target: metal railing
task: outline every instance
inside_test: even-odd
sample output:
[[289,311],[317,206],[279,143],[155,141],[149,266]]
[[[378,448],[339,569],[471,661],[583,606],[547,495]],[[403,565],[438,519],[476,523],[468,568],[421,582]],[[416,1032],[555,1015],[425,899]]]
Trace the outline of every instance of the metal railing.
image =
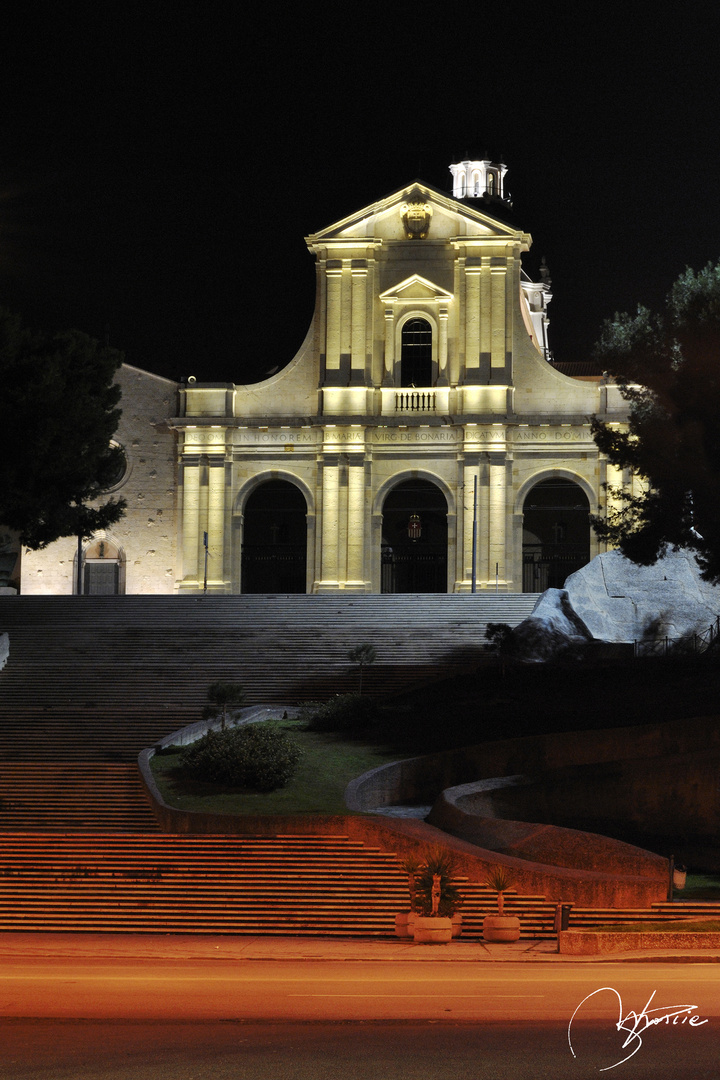
[[381,566],[382,582],[382,593],[425,592],[447,592],[447,555],[445,551],[399,550],[392,551],[385,548],[382,552]]
[[676,655],[693,654],[699,654],[705,652],[720,636],[720,615],[705,631],[686,635],[682,637],[648,637],[634,641],[634,657],[664,656],[671,653]]
[[589,548],[579,545],[543,545],[540,549],[523,552],[523,592],[543,592],[549,587],[562,588],[567,577],[587,564],[590,560]]

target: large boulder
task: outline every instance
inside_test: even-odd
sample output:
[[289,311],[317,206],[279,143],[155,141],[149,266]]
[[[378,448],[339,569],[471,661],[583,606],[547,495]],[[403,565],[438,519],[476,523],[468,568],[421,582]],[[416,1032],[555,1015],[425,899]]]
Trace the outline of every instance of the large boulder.
[[651,566],[639,566],[629,561],[616,550],[598,556],[566,580],[565,584],[569,605],[586,626],[594,639],[611,642],[631,642],[645,638],[686,638],[692,634],[704,632],[720,616],[720,588],[702,580],[697,562],[689,552],[670,552]]
[[509,648],[512,655],[523,660],[540,662],[564,656],[568,658],[577,654],[592,640],[592,636],[583,622],[572,608],[566,590],[549,589],[539,597],[530,617],[521,623],[512,631]]
[[549,589],[541,595],[531,615],[512,631],[509,647],[511,654],[522,660],[539,662],[577,654],[592,641],[617,644],[652,639],[684,639],[706,631],[720,617],[720,587],[703,582],[696,559],[688,552],[670,552],[650,567],[635,565],[615,550],[598,556],[566,580],[564,589]]

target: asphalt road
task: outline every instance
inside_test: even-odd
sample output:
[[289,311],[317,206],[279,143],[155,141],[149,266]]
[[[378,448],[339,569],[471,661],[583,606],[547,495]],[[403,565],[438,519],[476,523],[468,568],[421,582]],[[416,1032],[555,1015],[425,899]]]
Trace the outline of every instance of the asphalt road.
[[280,961],[37,958],[5,961],[0,968],[0,1080],[326,1080],[407,1080],[563,1080],[606,1075],[634,1080],[720,1079],[720,964],[645,964],[411,963]]
[[550,1021],[486,1023],[427,1022],[395,1023],[244,1023],[21,1021],[2,1022],[0,1076],[4,1080],[597,1080],[603,1076],[623,1080],[716,1080],[720,1076],[718,1039],[685,1029],[657,1031],[631,1060],[606,1072],[598,1072],[618,1059],[610,1036],[602,1025],[586,1035],[582,1056],[574,1059],[567,1045],[566,1024]]
[[[268,1021],[419,1020],[503,1021],[510,1020],[569,1020],[580,1001],[603,985],[616,989],[625,1009],[640,1011],[655,990],[659,1007],[696,1004],[699,1015],[716,1021],[720,1016],[720,964],[604,964],[592,965],[507,963],[497,964],[323,961],[234,961],[218,959],[17,959],[4,961],[0,967],[0,1017],[75,1019]],[[580,1015],[599,1019],[618,1012],[617,1001],[608,994],[591,998]]]

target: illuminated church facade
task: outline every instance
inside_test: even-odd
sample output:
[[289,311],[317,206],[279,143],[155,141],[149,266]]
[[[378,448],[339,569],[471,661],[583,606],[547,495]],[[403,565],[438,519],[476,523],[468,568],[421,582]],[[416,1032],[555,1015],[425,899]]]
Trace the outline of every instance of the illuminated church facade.
[[465,592],[475,590],[537,592],[562,581],[599,551],[588,515],[607,512],[606,481],[617,487],[629,482],[601,457],[590,434],[589,416],[623,424],[627,409],[614,384],[575,365],[554,365],[546,337],[551,287],[546,269],[534,283],[521,268],[532,237],[509,222],[504,165],[481,159],[452,164],[452,195],[416,181],[306,238],[316,261],[317,291],[314,318],[296,358],[275,375],[254,385],[173,383],[127,366],[121,371],[123,416],[118,434],[129,464],[117,491],[127,499],[129,511],[113,532],[85,543],[80,571],[72,539],[23,556],[22,592],[50,592],[87,592],[186,593]]

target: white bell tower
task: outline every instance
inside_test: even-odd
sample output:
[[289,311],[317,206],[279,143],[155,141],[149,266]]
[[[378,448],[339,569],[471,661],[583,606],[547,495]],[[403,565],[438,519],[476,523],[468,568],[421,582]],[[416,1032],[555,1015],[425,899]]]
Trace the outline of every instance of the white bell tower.
[[504,188],[504,178],[507,171],[507,166],[501,163],[495,163],[488,160],[464,160],[456,164],[451,164],[449,168],[453,176],[453,197],[460,199],[479,198],[487,196],[505,199]]

